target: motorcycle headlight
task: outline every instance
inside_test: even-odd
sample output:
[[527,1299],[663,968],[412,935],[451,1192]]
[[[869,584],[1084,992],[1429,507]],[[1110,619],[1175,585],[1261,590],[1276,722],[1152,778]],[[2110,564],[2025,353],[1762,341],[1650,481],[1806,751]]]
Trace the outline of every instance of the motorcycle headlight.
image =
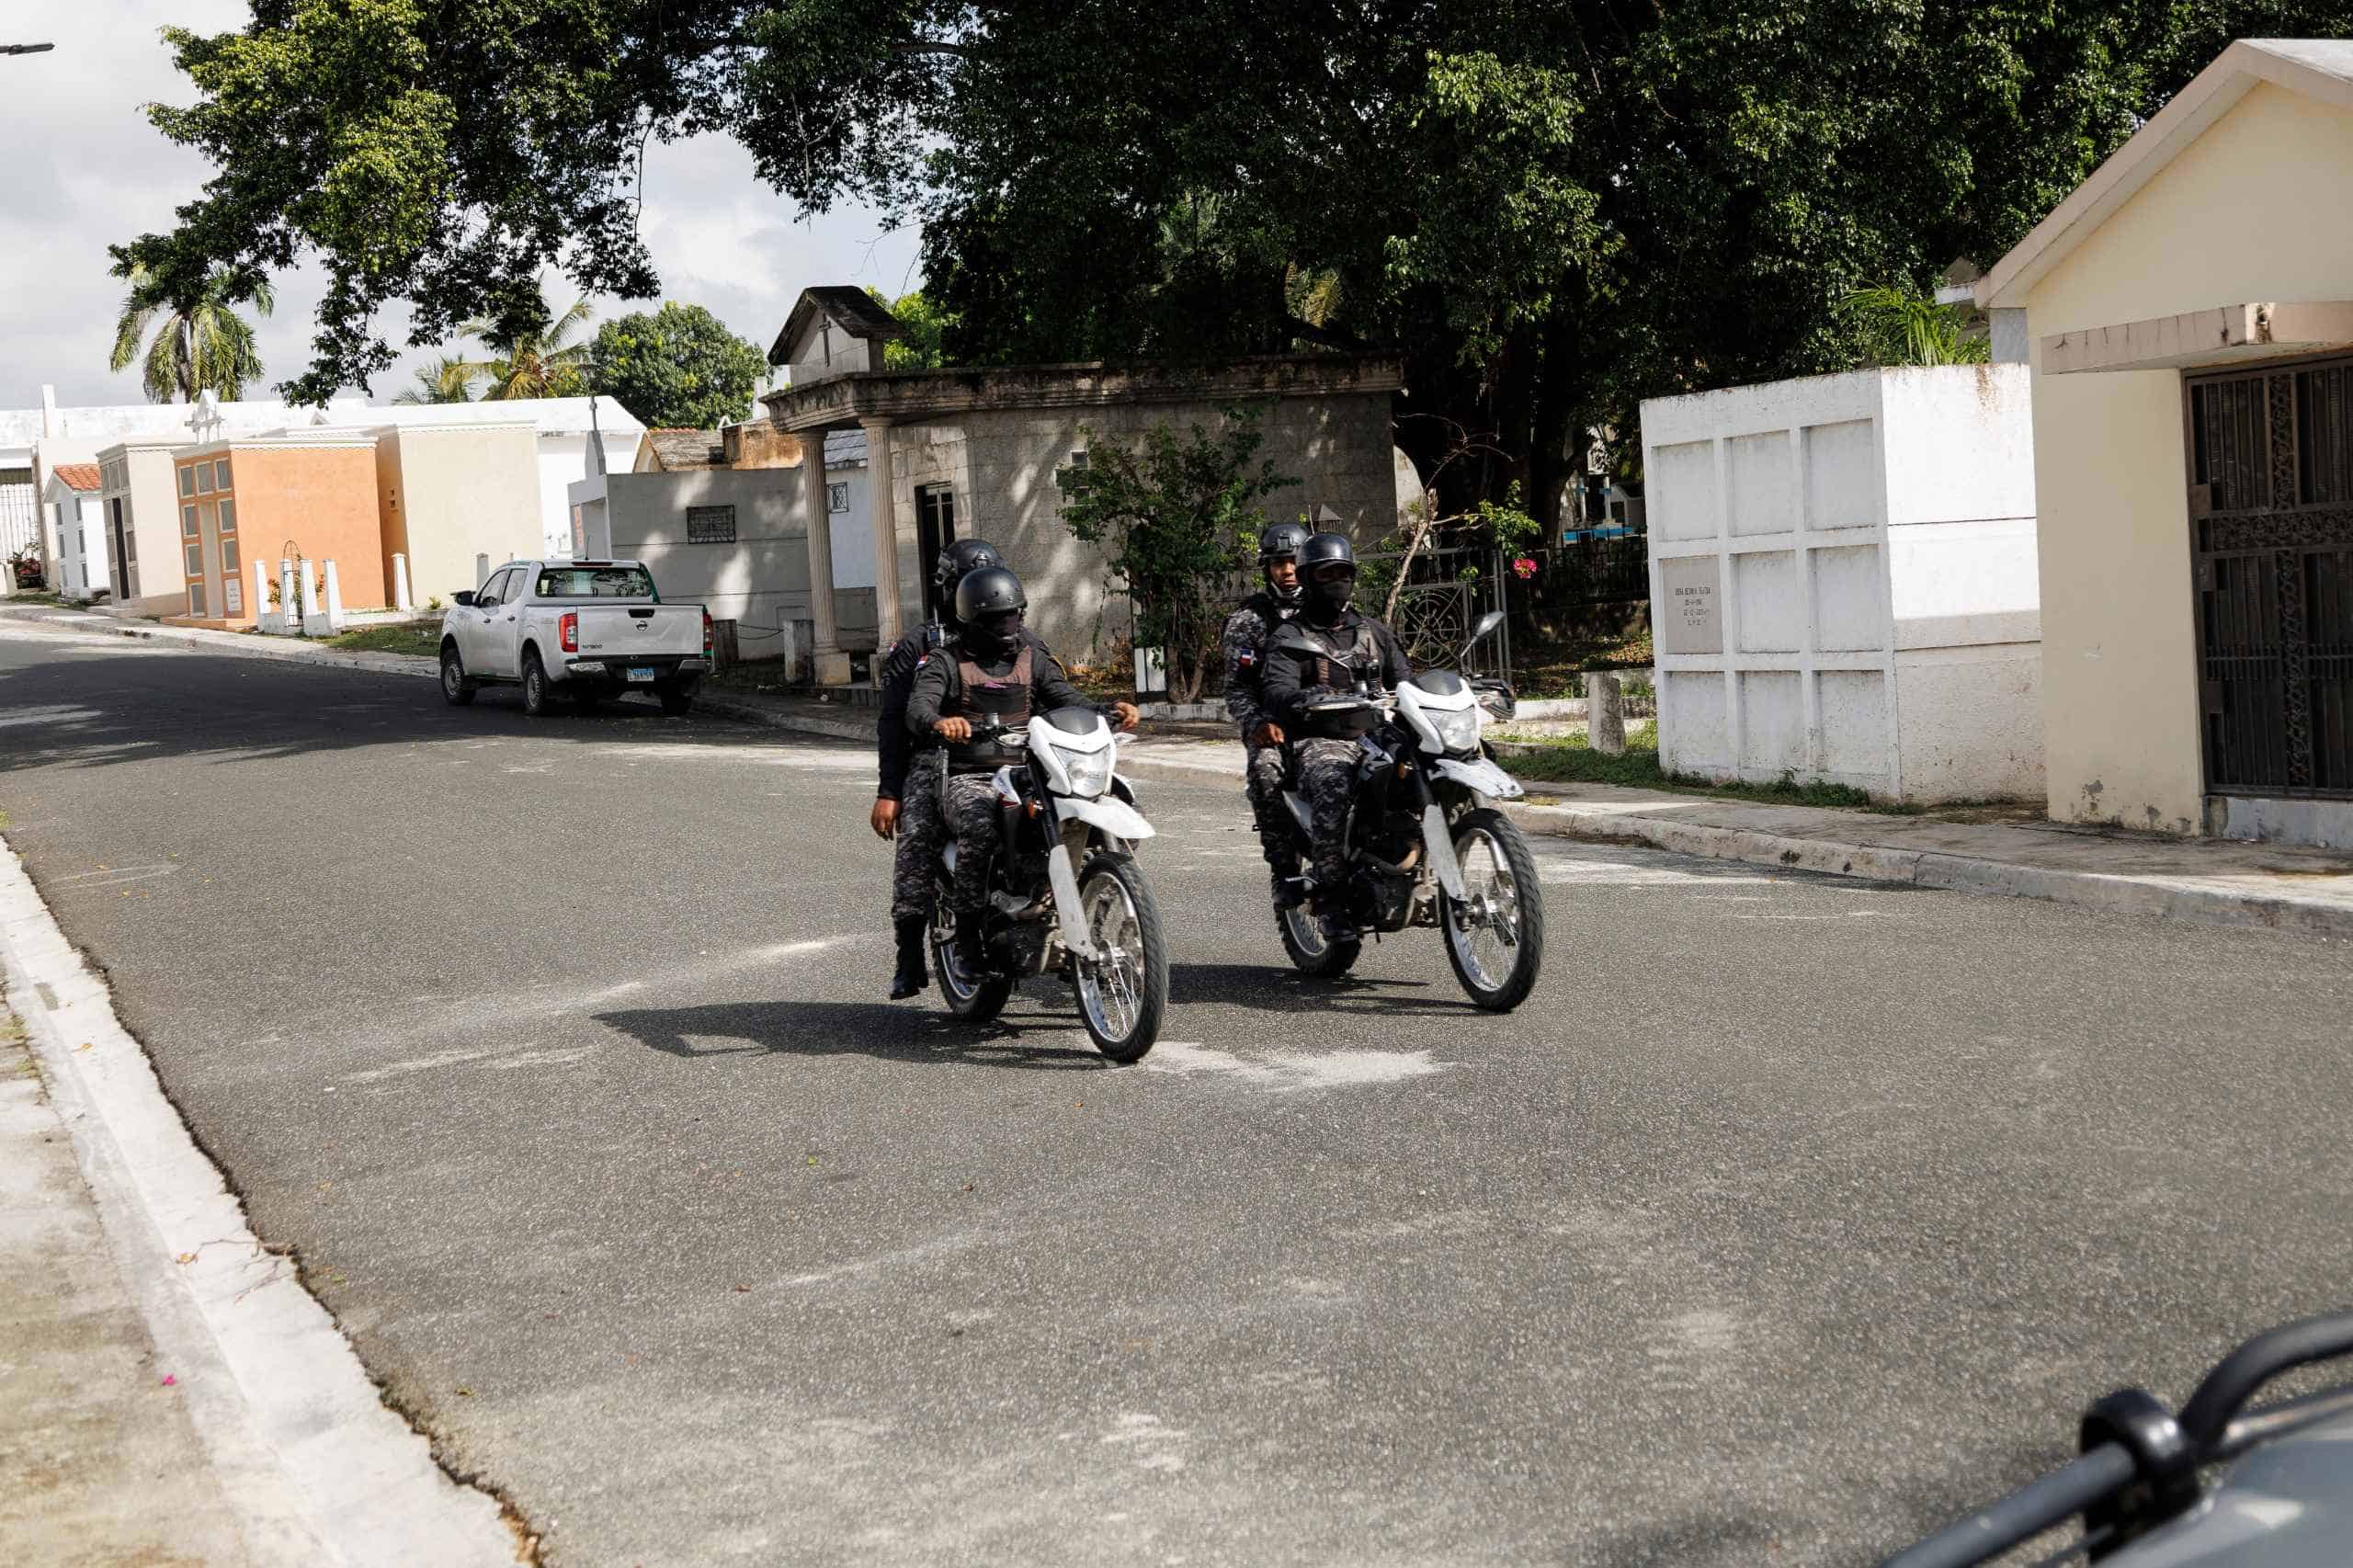
[[1055,745],[1054,755],[1069,778],[1071,794],[1082,800],[1099,797],[1108,788],[1116,752],[1108,747],[1099,751],[1084,753]]
[[1449,753],[1476,751],[1479,742],[1480,718],[1476,706],[1458,710],[1435,712],[1425,710],[1425,716],[1436,730],[1441,744]]

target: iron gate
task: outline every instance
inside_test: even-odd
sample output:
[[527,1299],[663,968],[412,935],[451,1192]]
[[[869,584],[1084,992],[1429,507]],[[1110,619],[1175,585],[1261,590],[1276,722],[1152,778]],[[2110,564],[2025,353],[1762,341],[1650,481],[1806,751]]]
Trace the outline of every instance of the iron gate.
[[2190,491],[2207,789],[2216,793],[2353,798],[2353,358],[2187,379]]

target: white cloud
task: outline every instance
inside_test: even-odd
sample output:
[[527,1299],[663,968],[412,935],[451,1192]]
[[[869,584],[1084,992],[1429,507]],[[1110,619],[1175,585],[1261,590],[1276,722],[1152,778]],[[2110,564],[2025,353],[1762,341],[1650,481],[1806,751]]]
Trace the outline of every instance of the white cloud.
[[[54,41],[53,53],[0,58],[0,131],[12,153],[0,205],[0,408],[36,405],[44,382],[67,404],[140,402],[137,367],[114,375],[105,369],[122,294],[105,247],[171,224],[174,208],[198,195],[211,168],[201,157],[165,140],[140,111],[148,101],[191,101],[193,89],[175,69],[158,31],[167,21],[206,31],[242,27],[248,14],[243,0],[40,0],[31,7],[9,6],[0,41]],[[766,348],[801,288],[824,282],[872,285],[892,295],[919,285],[915,230],[886,231],[882,215],[858,208],[796,221],[790,203],[756,182],[748,153],[725,137],[709,136],[649,151],[642,226],[668,298],[705,305],[737,333]],[[276,315],[256,323],[268,381],[288,379],[306,364],[322,279],[306,266],[278,280]],[[374,384],[373,398],[387,401],[433,349],[404,350],[405,315],[392,312],[383,324],[403,362]],[[646,302],[597,301],[599,319]],[[551,294],[569,286],[551,277]]]

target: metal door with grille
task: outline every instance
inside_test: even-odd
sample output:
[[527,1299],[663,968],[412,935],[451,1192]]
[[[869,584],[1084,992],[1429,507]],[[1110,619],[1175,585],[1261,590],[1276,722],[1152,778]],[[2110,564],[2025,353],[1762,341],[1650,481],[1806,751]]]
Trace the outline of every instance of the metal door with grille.
[[2220,794],[2353,798],[2353,358],[2187,379],[2189,475],[2207,789]]

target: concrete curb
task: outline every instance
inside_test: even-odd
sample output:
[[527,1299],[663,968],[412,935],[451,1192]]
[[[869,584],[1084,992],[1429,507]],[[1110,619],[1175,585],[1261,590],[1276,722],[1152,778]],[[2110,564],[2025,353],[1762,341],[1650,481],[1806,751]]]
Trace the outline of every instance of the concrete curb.
[[60,931],[14,852],[0,839],[0,958],[10,1007],[24,1021],[99,1215],[109,1251],[201,1441],[253,1563],[294,1568],[324,1562],[389,1568],[426,1562],[484,1568],[524,1561],[524,1547],[494,1496],[455,1482],[435,1463],[427,1441],[385,1403],[332,1317],[298,1279],[292,1264],[253,1234],[241,1204],[167,1100],[141,1044],[119,1024],[106,987]]

